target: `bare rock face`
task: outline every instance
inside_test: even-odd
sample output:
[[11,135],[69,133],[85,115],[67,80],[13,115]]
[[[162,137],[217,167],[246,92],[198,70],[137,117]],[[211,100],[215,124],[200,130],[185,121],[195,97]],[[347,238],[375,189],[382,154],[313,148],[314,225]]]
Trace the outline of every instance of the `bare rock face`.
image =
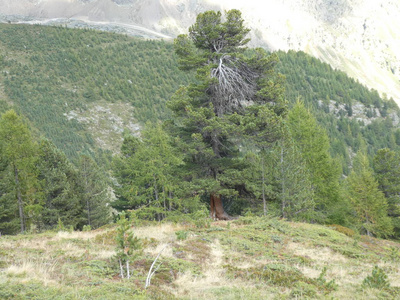
[[246,0],[104,0],[0,0],[0,21],[28,21],[35,23],[52,24],[61,20],[71,27],[84,24],[105,30],[115,30],[116,26],[126,33],[151,38],[172,38],[178,34],[186,32],[188,27],[194,23],[197,14],[209,9],[222,10],[235,8],[241,10],[248,27],[252,28],[252,45],[265,47],[271,50],[301,50],[315,56],[350,75],[369,87],[378,90],[381,94],[386,93],[388,97],[393,97],[400,105],[400,17],[400,2],[396,0],[270,0],[266,1]]

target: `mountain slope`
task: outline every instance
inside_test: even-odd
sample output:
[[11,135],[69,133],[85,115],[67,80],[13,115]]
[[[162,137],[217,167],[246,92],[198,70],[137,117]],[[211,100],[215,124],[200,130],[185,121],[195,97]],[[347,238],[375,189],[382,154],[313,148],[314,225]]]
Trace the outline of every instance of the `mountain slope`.
[[[43,135],[50,139],[72,159],[79,153],[96,151],[98,147],[115,153],[119,151],[124,130],[136,134],[147,120],[153,122],[171,117],[165,105],[179,87],[193,80],[193,75],[178,70],[172,44],[164,41],[148,41],[116,34],[84,29],[71,29],[58,27],[0,24],[0,112],[5,110],[4,103],[13,104],[15,109],[26,116]],[[376,91],[370,91],[341,72],[333,70],[329,65],[301,52],[278,52],[281,62],[276,68],[287,77],[287,99],[293,104],[300,95],[330,134],[333,154],[341,156],[345,174],[352,152],[358,151],[359,137],[365,137],[371,156],[380,148],[387,147],[397,149],[400,142],[400,132],[397,139],[399,111],[393,101],[381,99]]]
[[166,117],[165,102],[178,88],[180,84],[187,84],[189,75],[178,71],[177,64],[171,57],[173,51],[171,43],[137,40],[125,36],[87,30],[74,30],[57,27],[0,24],[0,34],[4,37],[0,42],[0,53],[2,53],[0,81],[2,94],[5,100],[15,105],[17,109],[31,120],[34,126],[50,139],[71,158],[79,152],[89,152],[98,146],[118,153],[123,130],[137,131],[140,127],[139,122],[154,121]]
[[[119,31],[152,38],[173,37],[180,33],[186,32],[188,26],[194,23],[196,15],[200,12],[211,9],[240,9],[248,25],[253,31],[253,44],[263,46],[273,50],[302,50],[328,63],[333,67],[345,71],[348,75],[373,88],[394,98],[396,102],[400,102],[400,30],[400,2],[388,0],[342,0],[338,1],[320,0],[288,0],[284,1],[274,0],[266,2],[253,0],[244,2],[239,0],[197,0],[76,0],[72,1],[60,0],[22,0],[18,1],[0,0],[0,20],[17,22],[23,20],[35,23],[61,23],[74,27],[94,27],[106,30]],[[54,21],[55,17],[63,20]]]

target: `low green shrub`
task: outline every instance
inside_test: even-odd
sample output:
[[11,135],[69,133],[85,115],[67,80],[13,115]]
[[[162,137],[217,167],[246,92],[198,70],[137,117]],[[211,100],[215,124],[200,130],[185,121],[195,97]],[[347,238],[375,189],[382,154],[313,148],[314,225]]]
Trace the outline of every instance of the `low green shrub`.
[[176,231],[175,234],[177,238],[177,240],[186,240],[188,235],[188,232],[187,231],[179,230],[181,231]]
[[326,269],[325,267],[317,279],[315,279],[306,277],[301,271],[294,267],[285,264],[277,263],[265,265],[263,268],[238,268],[231,265],[225,265],[224,267],[227,271],[228,278],[238,278],[246,280],[256,280],[268,284],[270,284],[282,287],[294,287],[292,296],[314,297],[317,292],[325,294],[328,294],[333,291],[337,290],[338,286],[335,282],[335,280],[328,281],[325,279]]
[[316,280],[316,282],[319,286],[321,288],[325,290],[325,293],[328,293],[337,290],[338,286],[335,281],[334,279],[327,281],[325,277],[326,276],[327,268],[328,267],[324,267],[320,275],[319,276]]
[[316,287],[311,284],[300,281],[296,283],[291,292],[290,296],[296,299],[300,298],[301,299],[315,298],[317,295],[317,291]]
[[367,288],[365,287],[380,289],[386,289],[390,287],[390,284],[388,280],[388,277],[384,270],[380,268],[376,265],[373,270],[371,275],[366,277],[363,281],[362,286],[362,288]]
[[355,232],[355,231],[349,228],[340,225],[334,224],[330,224],[332,225],[327,226],[341,233],[345,234],[345,235],[350,237],[354,237],[356,233]]
[[91,229],[92,229],[90,225],[84,225],[82,229],[82,231],[87,232],[87,231],[91,231]]
[[400,252],[398,247],[392,246],[391,246],[389,250],[390,250],[389,255],[390,261],[395,262],[399,262],[400,260]]
[[109,277],[115,274],[115,272],[112,267],[108,262],[100,260],[88,260],[90,261],[85,261],[82,263],[83,267],[83,269],[89,272],[90,274],[98,276],[103,278],[108,277]]
[[305,282],[309,280],[298,270],[294,268],[287,266],[283,264],[270,264],[260,268],[239,268],[229,265],[224,266],[227,270],[228,277],[236,278],[257,280],[263,282],[279,286],[290,286],[294,284],[299,281],[303,281]]

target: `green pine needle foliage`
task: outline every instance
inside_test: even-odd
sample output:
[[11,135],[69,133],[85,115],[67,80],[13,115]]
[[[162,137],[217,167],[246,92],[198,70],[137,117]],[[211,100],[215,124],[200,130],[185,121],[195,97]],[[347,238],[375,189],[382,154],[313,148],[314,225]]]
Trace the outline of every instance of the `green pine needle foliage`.
[[141,249],[141,244],[139,239],[133,235],[134,234],[130,231],[131,227],[129,219],[126,216],[125,212],[120,215],[120,218],[118,222],[117,233],[115,238],[117,243],[116,252],[116,258],[124,263],[127,261],[132,260],[140,254],[139,250]]
[[368,287],[371,288],[382,289],[386,289],[390,287],[390,284],[388,280],[388,276],[383,269],[382,269],[377,266],[375,266],[372,271],[372,274],[368,276],[363,280],[362,287],[364,288]]

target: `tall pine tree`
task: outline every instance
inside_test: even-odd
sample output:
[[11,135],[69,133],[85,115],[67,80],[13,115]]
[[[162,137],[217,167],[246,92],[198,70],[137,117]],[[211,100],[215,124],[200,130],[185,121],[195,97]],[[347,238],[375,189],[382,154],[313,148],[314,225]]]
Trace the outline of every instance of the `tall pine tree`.
[[110,201],[112,198],[110,187],[107,181],[107,177],[106,172],[99,167],[92,157],[85,155],[80,155],[78,162],[78,166],[79,178],[81,179],[81,183],[83,195],[83,208],[85,212],[84,215],[86,219],[84,222],[92,228],[97,228],[110,222],[112,216],[111,211]]
[[124,141],[122,148],[122,157],[114,158],[114,174],[118,181],[116,191],[118,200],[111,204],[117,209],[139,209],[136,213],[147,218],[161,220],[177,209],[191,211],[196,204],[185,203],[176,196],[180,193],[180,177],[176,175],[183,162],[180,153],[172,145],[170,136],[163,130],[162,126],[158,124],[152,126],[149,122],[141,134],[141,139],[131,136],[127,136]]
[[1,205],[5,206],[8,213],[3,216],[10,224],[4,226],[13,233],[14,228],[12,214],[14,207],[18,210],[19,223],[21,232],[25,231],[28,225],[36,222],[40,215],[41,209],[41,200],[40,189],[37,178],[35,167],[36,152],[37,146],[34,142],[29,129],[20,116],[19,117],[13,109],[4,113],[0,120],[0,152],[2,171],[1,178],[10,184],[5,190],[1,192],[0,198],[3,203]]
[[373,165],[375,173],[375,176],[379,184],[379,189],[384,192],[386,198],[388,203],[388,215],[392,220],[394,227],[394,232],[397,238],[400,236],[400,154],[389,149],[386,148],[378,150],[378,151],[374,158]]
[[60,150],[56,148],[54,144],[48,140],[44,139],[40,141],[38,152],[38,159],[36,165],[41,183],[43,187],[44,206],[40,225],[46,229],[54,228],[60,220],[64,225],[76,228],[80,228],[84,225],[83,204],[83,190],[77,170],[68,160],[64,153]]
[[307,110],[302,102],[298,101],[288,114],[288,126],[295,143],[301,152],[306,165],[310,173],[312,186],[314,193],[314,197],[317,211],[320,212],[319,217],[320,221],[328,221],[338,223],[343,223],[343,213],[337,214],[336,209],[341,206],[339,202],[341,200],[339,191],[339,183],[340,169],[339,164],[332,159],[329,152],[329,142],[327,134],[317,123],[311,112]]
[[282,217],[292,220],[296,220],[309,221],[314,219],[314,211],[315,207],[314,196],[314,191],[312,187],[311,176],[304,159],[293,141],[289,135],[274,147],[274,162],[275,167],[273,171],[274,176],[279,189],[278,198],[280,205]]
[[374,235],[380,237],[387,237],[393,233],[393,226],[391,220],[388,216],[388,205],[385,197],[382,191],[379,190],[378,183],[374,177],[373,172],[366,155],[359,151],[353,161],[353,169],[347,179],[347,191],[353,208],[355,212],[356,218],[355,218],[361,233],[364,233],[368,235]]
[[275,141],[279,136],[279,128],[281,117],[286,112],[286,104],[284,100],[283,77],[274,73],[274,66],[277,62],[277,56],[270,56],[262,49],[246,50],[245,46],[250,40],[246,37],[249,31],[245,26],[239,10],[231,10],[226,12],[224,23],[220,12],[208,11],[198,15],[195,24],[190,27],[188,35],[181,35],[176,38],[174,44],[181,70],[195,70],[197,81],[178,90],[168,105],[174,113],[175,119],[170,125],[171,133],[178,138],[178,144],[185,156],[186,181],[191,183],[191,192],[210,195],[211,217],[225,219],[230,218],[223,209],[221,196],[231,196],[236,195],[245,188],[240,173],[246,167],[242,158],[241,150],[250,136],[260,135],[266,141]]

